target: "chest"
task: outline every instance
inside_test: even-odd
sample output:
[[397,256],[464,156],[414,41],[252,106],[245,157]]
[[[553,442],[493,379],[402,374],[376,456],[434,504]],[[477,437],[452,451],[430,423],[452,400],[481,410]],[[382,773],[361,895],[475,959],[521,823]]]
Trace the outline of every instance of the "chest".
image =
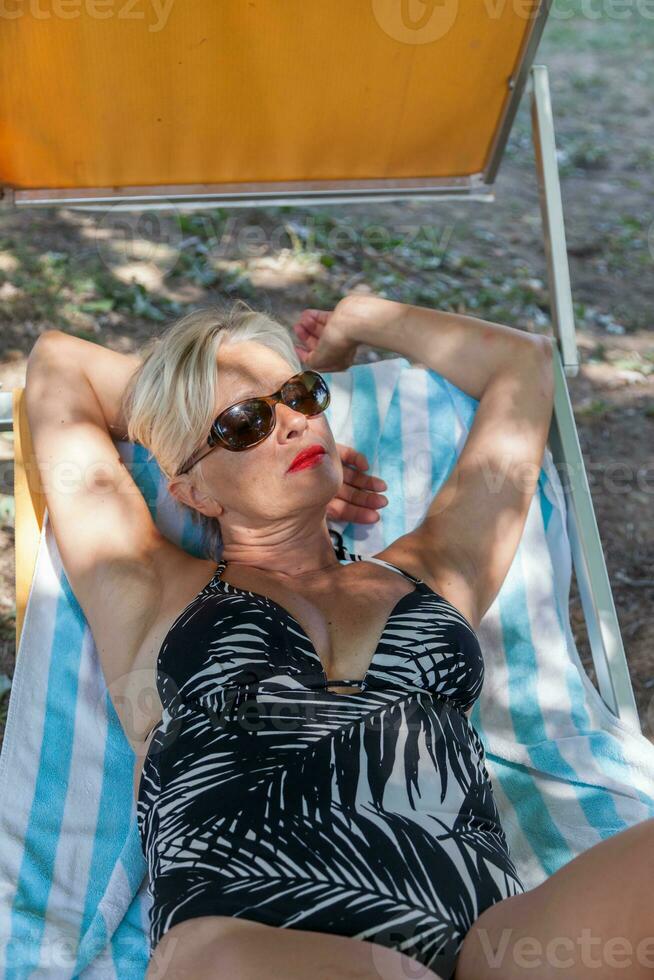
[[[365,695],[365,688],[372,684],[412,684],[451,698],[469,716],[483,681],[483,657],[475,632],[458,610],[449,602],[423,584],[416,586],[409,578],[385,569],[365,569],[349,565],[352,575],[333,582],[330,589],[316,588],[299,592],[281,588],[277,582],[255,580],[250,574],[247,583],[239,581],[238,574],[222,576],[217,592],[234,604],[234,623],[251,623],[259,636],[269,633],[271,619],[279,626],[280,646],[263,644],[261,663],[274,663],[283,674],[290,664],[287,659],[289,647],[297,657],[295,669],[306,670],[308,657],[318,671],[322,670],[327,681],[364,681],[364,686],[349,684],[328,684],[329,694]],[[223,676],[241,668],[231,656],[230,626],[226,626],[226,657],[220,668]]]
[[[356,582],[343,576],[341,583],[318,586],[301,592],[282,588],[277,583],[249,581],[247,586],[239,586],[235,575],[233,583],[223,578],[223,584],[229,589],[230,585],[250,590],[260,597],[265,595],[278,615],[285,621],[288,628],[299,633],[299,637],[319,659],[328,680],[362,680],[368,671],[395,614],[415,593],[415,586],[407,579],[395,573],[368,574],[358,574]],[[358,693],[359,686],[330,686],[331,693]]]

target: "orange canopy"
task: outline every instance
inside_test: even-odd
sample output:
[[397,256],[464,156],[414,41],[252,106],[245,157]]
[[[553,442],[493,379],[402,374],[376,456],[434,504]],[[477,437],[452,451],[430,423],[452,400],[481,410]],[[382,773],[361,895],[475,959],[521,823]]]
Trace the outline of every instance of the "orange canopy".
[[235,0],[6,0],[0,28],[0,182],[15,189],[111,187],[355,179],[464,176],[483,173],[506,117],[515,80],[541,7],[538,0]]

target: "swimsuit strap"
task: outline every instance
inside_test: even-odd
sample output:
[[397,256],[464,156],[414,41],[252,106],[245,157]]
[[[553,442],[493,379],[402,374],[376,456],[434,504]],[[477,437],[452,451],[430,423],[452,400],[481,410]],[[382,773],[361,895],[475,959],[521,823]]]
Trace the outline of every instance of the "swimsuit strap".
[[361,560],[374,562],[385,566],[409,578],[414,584],[418,584],[422,583],[422,580],[396,565],[385,560],[373,557],[367,557],[361,556]]
[[382,559],[363,556],[357,553],[351,552],[345,547],[342,535],[334,529],[329,529],[338,559],[347,559],[351,561],[370,561],[381,564],[403,575],[408,578],[415,584],[424,584],[422,580],[409,573],[405,570],[393,564]]
[[336,529],[329,528],[328,530],[338,559],[341,560],[348,559],[352,560],[351,554],[349,553],[344,544],[342,535]]

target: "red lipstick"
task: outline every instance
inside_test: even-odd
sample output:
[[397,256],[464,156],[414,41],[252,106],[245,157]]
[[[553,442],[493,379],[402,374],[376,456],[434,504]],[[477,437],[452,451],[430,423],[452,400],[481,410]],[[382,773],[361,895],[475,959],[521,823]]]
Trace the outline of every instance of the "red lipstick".
[[288,471],[293,471],[301,468],[305,468],[315,464],[321,460],[325,454],[325,450],[323,446],[315,444],[304,449],[297,454],[291,464]]

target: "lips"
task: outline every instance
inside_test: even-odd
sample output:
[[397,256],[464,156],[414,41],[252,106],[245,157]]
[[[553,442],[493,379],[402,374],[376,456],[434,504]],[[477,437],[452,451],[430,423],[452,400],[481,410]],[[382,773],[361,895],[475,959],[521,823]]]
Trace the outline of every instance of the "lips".
[[325,451],[324,447],[315,443],[314,445],[310,446],[298,453],[290,465],[289,470],[293,469],[298,466],[320,455],[324,455]]

